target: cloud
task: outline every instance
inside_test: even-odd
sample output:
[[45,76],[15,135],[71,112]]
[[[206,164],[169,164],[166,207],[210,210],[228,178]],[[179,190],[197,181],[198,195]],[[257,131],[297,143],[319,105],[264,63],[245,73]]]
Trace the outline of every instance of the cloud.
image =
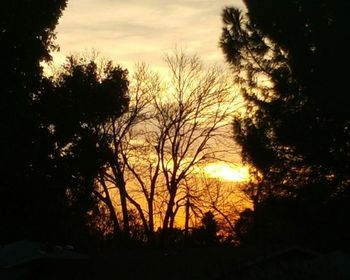
[[61,47],[62,52],[59,56],[92,48],[99,49],[102,55],[117,61],[130,68],[133,63],[141,60],[158,65],[162,65],[162,54],[177,45],[182,46],[192,52],[198,53],[204,60],[213,61],[222,60],[221,51],[217,48],[221,30],[221,20],[220,15],[223,8],[228,5],[243,6],[240,0],[175,0],[171,1],[159,0],[131,0],[127,1],[115,0],[102,0],[98,1],[88,0],[70,0],[57,29],[58,43]]

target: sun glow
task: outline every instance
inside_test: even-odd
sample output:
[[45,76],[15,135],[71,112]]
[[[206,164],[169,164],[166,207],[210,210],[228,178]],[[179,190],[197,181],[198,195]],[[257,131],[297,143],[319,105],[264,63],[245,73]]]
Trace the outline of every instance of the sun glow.
[[208,176],[214,178],[218,178],[227,181],[239,182],[243,182],[248,181],[249,177],[249,172],[247,167],[240,165],[235,165],[224,163],[213,163],[204,167],[204,171]]

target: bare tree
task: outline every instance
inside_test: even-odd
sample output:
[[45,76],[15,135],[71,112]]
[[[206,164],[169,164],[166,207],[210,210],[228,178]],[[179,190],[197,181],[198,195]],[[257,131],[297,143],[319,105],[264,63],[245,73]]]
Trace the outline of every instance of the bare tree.
[[226,233],[234,234],[235,229],[234,224],[237,219],[242,211],[247,208],[251,207],[251,202],[242,190],[246,183],[232,182],[225,182],[218,179],[213,179],[203,178],[202,186],[203,194],[200,208],[207,209],[218,215],[221,221],[222,227]]
[[[100,187],[100,193],[96,194],[109,207],[115,226],[116,232],[123,232],[128,235],[129,229],[128,211],[132,208],[136,211],[149,241],[153,239],[156,223],[165,232],[174,227],[176,215],[181,207],[189,206],[189,202],[196,206],[189,197],[191,186],[187,184],[189,176],[198,172],[199,166],[215,161],[230,148],[220,142],[227,132],[232,112],[236,109],[232,83],[218,67],[205,67],[197,56],[189,56],[180,51],[176,51],[172,54],[164,57],[170,73],[162,82],[158,74],[152,72],[144,65],[139,66],[135,72],[130,93],[130,111],[121,118],[112,121],[106,129],[106,133],[113,139],[111,148],[113,153],[110,163],[98,179]],[[118,211],[122,211],[122,223],[118,219]],[[118,199],[113,198],[112,193],[117,193]]]
[[220,137],[228,123],[228,118],[232,112],[233,107],[232,84],[216,67],[205,68],[197,56],[189,56],[180,51],[176,51],[173,55],[166,55],[165,59],[170,71],[168,90],[166,96],[154,96],[152,102],[156,115],[152,120],[155,136],[153,140],[157,147],[156,151],[159,157],[161,170],[167,194],[167,203],[162,226],[164,230],[173,228],[176,214],[176,198],[182,183],[194,170],[196,166],[217,159],[217,154],[225,148],[217,144],[216,139]]
[[[129,93],[130,98],[129,109],[122,117],[111,120],[103,129],[103,133],[110,138],[111,145],[110,150],[111,152],[109,162],[105,169],[101,171],[96,181],[100,188],[96,195],[106,205],[109,210],[116,234],[123,234],[126,238],[130,238],[129,219],[129,213],[128,202],[130,202],[136,209],[141,219],[146,232],[148,228],[147,220],[141,207],[140,203],[133,199],[126,187],[127,179],[127,168],[130,164],[129,159],[135,146],[132,142],[136,140],[142,132],[135,128],[141,124],[145,123],[150,116],[148,105],[150,101],[150,96],[157,93],[153,92],[158,90],[158,76],[151,73],[148,69],[145,64],[138,64],[132,78],[132,82]],[[118,210],[120,209],[122,216],[122,228],[120,219],[118,219]],[[119,201],[120,207],[117,204]]]

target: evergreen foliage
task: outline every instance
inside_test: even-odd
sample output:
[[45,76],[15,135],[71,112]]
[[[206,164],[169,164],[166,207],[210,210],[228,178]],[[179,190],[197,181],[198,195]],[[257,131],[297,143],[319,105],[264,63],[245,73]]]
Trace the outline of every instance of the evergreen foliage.
[[[347,43],[350,37],[348,11],[350,7],[349,2],[343,0],[333,1],[326,0],[318,1],[269,1],[246,0],[247,14],[235,8],[226,8],[223,13],[224,26],[220,43],[227,60],[232,66],[242,90],[242,94],[247,106],[244,113],[234,118],[234,139],[241,145],[243,159],[250,164],[255,175],[247,190],[254,202],[255,210],[254,220],[255,226],[265,224],[269,215],[274,213],[277,220],[270,228],[270,232],[282,228],[276,215],[291,198],[294,206],[286,210],[294,215],[293,220],[298,217],[293,203],[300,205],[303,214],[310,219],[308,227],[316,227],[325,222],[329,227],[314,233],[320,236],[347,230],[347,223],[343,220],[334,226],[337,215],[343,217],[349,212],[347,207],[343,207],[349,199],[350,137],[349,126],[350,122],[348,109],[350,104],[349,90],[347,84],[347,69],[350,59]],[[316,219],[317,212],[307,210],[308,208],[321,209],[319,213],[323,218]],[[312,232],[304,228],[303,236]],[[296,229],[303,229],[299,224]]]

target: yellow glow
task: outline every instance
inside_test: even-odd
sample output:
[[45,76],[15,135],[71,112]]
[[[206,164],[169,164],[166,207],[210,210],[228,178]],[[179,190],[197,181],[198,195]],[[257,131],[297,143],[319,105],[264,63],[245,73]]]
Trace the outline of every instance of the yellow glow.
[[240,165],[232,165],[225,163],[213,163],[204,167],[204,172],[209,176],[213,178],[217,178],[228,181],[241,182],[247,181],[249,178],[249,172],[247,167]]

